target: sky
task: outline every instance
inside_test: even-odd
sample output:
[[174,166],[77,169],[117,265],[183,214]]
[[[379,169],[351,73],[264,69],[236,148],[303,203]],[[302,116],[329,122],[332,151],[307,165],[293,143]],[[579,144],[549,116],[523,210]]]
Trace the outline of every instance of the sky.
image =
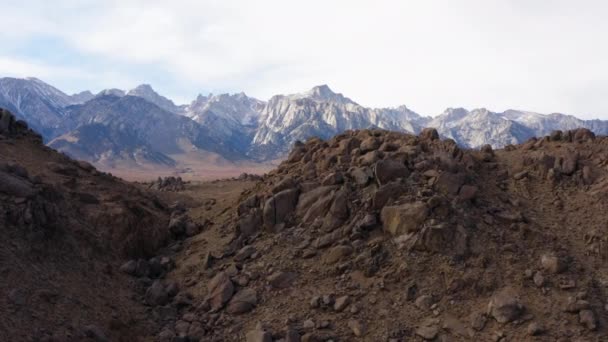
[[69,93],[88,89],[95,92],[105,88],[130,89],[142,83],[151,84],[157,91],[179,103],[188,103],[200,93],[242,92],[266,101],[272,95],[302,92],[324,83],[366,107],[389,107],[403,105],[423,115],[437,115],[448,107],[485,108],[495,111],[518,109],[544,113],[561,112],[585,118],[608,118],[608,1],[516,0],[305,0],[201,0],[195,1],[115,0],[1,0],[0,5],[3,27],[0,31],[0,77],[37,77]]

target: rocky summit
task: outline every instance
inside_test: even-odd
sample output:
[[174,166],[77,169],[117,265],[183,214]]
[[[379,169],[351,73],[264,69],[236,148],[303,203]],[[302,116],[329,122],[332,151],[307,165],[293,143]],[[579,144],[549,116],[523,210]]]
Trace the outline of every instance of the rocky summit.
[[262,177],[245,177],[209,182],[189,182],[165,177],[151,184],[130,184],[44,147],[39,136],[27,129],[27,125],[3,110],[0,120],[0,203],[2,279],[0,283],[0,339],[19,341],[392,341],[600,341],[608,339],[608,275],[606,239],[608,180],[608,140],[585,129],[558,131],[498,150],[487,145],[478,150],[465,150],[433,129],[421,129],[418,135],[378,130],[348,130],[327,140],[315,138],[296,143],[285,161]]

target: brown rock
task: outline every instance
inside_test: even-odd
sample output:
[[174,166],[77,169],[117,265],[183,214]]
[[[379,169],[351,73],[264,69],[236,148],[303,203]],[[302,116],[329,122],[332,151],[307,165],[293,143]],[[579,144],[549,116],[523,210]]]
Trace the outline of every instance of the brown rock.
[[272,336],[270,333],[260,329],[255,329],[248,332],[247,331],[246,338],[246,342],[272,342]]
[[234,295],[230,301],[227,306],[226,311],[231,314],[240,314],[248,312],[252,310],[257,304],[257,294],[255,290],[247,288],[241,290]]
[[517,319],[523,310],[523,307],[519,301],[513,288],[505,287],[493,296],[488,305],[488,313],[496,319],[500,323],[506,323]]
[[284,190],[278,193],[267,200],[264,206],[263,217],[264,224],[266,228],[271,229],[277,224],[281,223],[295,210],[298,198],[298,189],[287,189],[289,190]]
[[382,160],[377,162],[374,167],[374,171],[376,179],[379,185],[383,185],[396,179],[401,178],[407,178],[409,175],[409,169],[402,163],[398,161],[387,159],[389,160]]
[[533,322],[528,325],[527,330],[528,335],[533,336],[541,335],[544,331],[544,329],[541,325],[536,322]]
[[329,174],[322,180],[321,185],[326,186],[337,185],[343,183],[343,177],[341,173],[337,172],[333,172]]
[[156,306],[161,306],[167,304],[169,301],[169,295],[166,290],[166,288],[162,281],[157,280],[147,289],[145,297],[146,301],[149,305]]
[[359,165],[364,166],[368,166],[372,165],[377,161],[380,159],[380,153],[377,151],[372,151],[365,154],[358,158],[358,161]]
[[354,319],[350,319],[347,324],[355,336],[360,337],[365,335],[367,331],[367,328],[365,323],[359,320]]
[[473,200],[476,196],[478,191],[478,187],[477,186],[469,185],[464,185],[460,188],[459,195],[459,199],[462,201],[468,201]]
[[250,257],[256,252],[256,248],[252,245],[247,245],[242,248],[238,251],[234,257],[235,262],[236,261],[242,261]]
[[477,331],[479,331],[483,330],[487,322],[487,315],[481,312],[473,312],[470,316],[470,324],[473,329]]
[[592,331],[597,329],[597,320],[593,311],[587,309],[585,310],[581,310],[579,313],[579,322],[589,330],[593,330]]
[[334,305],[334,309],[335,311],[340,312],[344,310],[350,303],[351,301],[349,296],[347,295],[345,296],[338,297],[335,301]]
[[368,152],[377,150],[380,146],[380,142],[376,138],[372,137],[370,137],[361,142],[361,143],[359,147],[360,151],[364,154]]
[[234,292],[234,286],[228,276],[225,272],[218,272],[210,281],[207,286],[208,290],[208,299],[212,310],[216,311],[220,309],[231,299]]
[[437,140],[439,139],[439,135],[436,129],[434,128],[425,128],[420,132],[419,136],[421,139],[428,140]]
[[344,245],[340,245],[332,248],[324,255],[323,260],[325,264],[333,264],[344,259],[349,256],[353,253],[353,248],[349,246]]
[[297,274],[293,272],[276,272],[268,277],[268,281],[271,287],[278,289],[282,289],[290,287],[293,283],[297,277]]
[[428,206],[423,202],[414,202],[396,206],[385,206],[381,212],[381,221],[383,225],[383,229],[395,236],[418,231],[428,216]]
[[564,272],[567,267],[566,263],[562,259],[555,255],[549,254],[545,254],[541,256],[541,265],[543,269],[549,273],[554,274]]
[[367,167],[354,167],[349,170],[350,177],[351,176],[357,185],[363,186],[367,185],[372,177],[372,171]]
[[461,173],[442,172],[437,179],[434,185],[436,189],[444,194],[450,195],[454,195],[458,194],[460,187],[464,184],[465,180],[465,175]]
[[380,186],[373,196],[373,205],[374,209],[380,209],[390,202],[391,199],[394,200],[398,199],[401,195],[407,191],[405,185],[400,184],[397,182],[392,182],[387,184]]

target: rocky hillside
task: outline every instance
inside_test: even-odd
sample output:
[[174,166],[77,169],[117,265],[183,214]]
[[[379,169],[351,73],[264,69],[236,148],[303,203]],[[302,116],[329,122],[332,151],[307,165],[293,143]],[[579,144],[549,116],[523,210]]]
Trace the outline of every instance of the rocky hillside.
[[75,161],[44,146],[39,135],[29,130],[24,121],[18,121],[8,111],[0,110],[0,254],[2,279],[0,286],[0,341],[130,341],[145,340],[146,332],[153,327],[139,317],[145,314],[145,307],[133,299],[134,286],[130,279],[120,274],[118,268],[126,258],[153,256],[172,237],[167,229],[171,210],[154,196],[110,175],[98,171],[88,163]]
[[[192,307],[184,308],[158,330],[158,339],[166,342],[178,337],[210,341],[447,341],[598,341],[608,338],[606,242],[605,234],[608,178],[608,141],[584,129],[560,132],[495,151],[488,145],[477,151],[460,149],[453,140],[441,140],[436,130],[427,129],[418,136],[379,130],[347,131],[328,140],[313,139],[296,145],[285,162],[243,193],[235,204],[215,203],[213,209],[204,205],[191,213],[214,220],[207,230],[184,243],[185,253],[170,253],[178,265],[167,278],[183,282],[193,296]],[[220,185],[225,194],[230,182]]]
[[[297,144],[280,166],[263,177],[188,184],[177,178],[163,178],[152,184],[133,185],[99,172],[86,163],[74,161],[41,145],[41,137],[28,130],[26,124],[4,111],[0,115],[0,255],[4,282],[0,282],[0,340],[161,341],[244,341],[248,342],[297,341],[602,341],[608,339],[608,253],[606,237],[608,180],[608,138],[597,137],[589,130],[554,131],[548,136],[494,151],[488,144],[479,150],[462,149],[451,139],[442,139],[435,129],[426,129],[415,135],[379,130],[350,130],[326,140],[313,139]],[[163,203],[178,201],[170,207]]]

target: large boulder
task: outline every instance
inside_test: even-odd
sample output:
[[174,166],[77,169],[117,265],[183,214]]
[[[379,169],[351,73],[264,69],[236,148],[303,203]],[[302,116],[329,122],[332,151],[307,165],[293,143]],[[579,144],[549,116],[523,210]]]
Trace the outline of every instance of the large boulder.
[[246,288],[241,290],[234,295],[230,301],[227,306],[226,311],[231,314],[240,314],[248,312],[252,310],[257,304],[257,292],[253,289]]
[[216,311],[222,308],[232,297],[234,293],[234,286],[228,276],[225,272],[220,272],[214,276],[208,284],[208,294],[207,298],[209,301],[210,306],[212,310]]
[[381,220],[383,225],[383,229],[393,235],[397,236],[408,233],[419,231],[427,218],[429,213],[429,210],[427,204],[423,202],[415,202],[394,206],[387,206],[382,209],[381,214]]
[[395,200],[399,198],[402,194],[406,192],[406,186],[397,182],[390,182],[392,183],[385,184],[379,187],[374,193],[372,199],[373,209],[380,209],[386,205],[391,200]]
[[249,213],[244,215],[239,218],[237,225],[238,231],[242,236],[247,237],[251,236],[258,232],[262,225],[262,211],[256,207],[255,209],[251,209]]
[[146,303],[153,306],[161,306],[167,304],[169,301],[170,297],[165,285],[160,280],[156,280],[147,290],[145,296]]
[[35,190],[30,182],[1,171],[0,172],[0,193],[2,193],[16,197],[28,198],[35,194]]
[[295,210],[298,199],[298,189],[288,189],[282,191],[271,197],[265,202],[263,213],[264,226],[269,229],[273,228],[277,224],[284,222],[287,217]]
[[394,180],[398,178],[407,178],[409,175],[409,169],[401,162],[394,160],[386,159],[388,160],[382,160],[377,162],[374,167],[374,171],[376,179],[379,185],[383,185]]

